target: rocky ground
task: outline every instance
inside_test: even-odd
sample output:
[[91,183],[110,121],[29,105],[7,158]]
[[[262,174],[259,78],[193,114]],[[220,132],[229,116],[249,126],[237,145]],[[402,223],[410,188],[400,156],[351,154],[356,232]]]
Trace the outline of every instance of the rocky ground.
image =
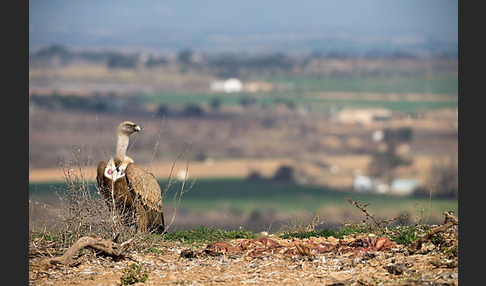
[[[458,257],[440,250],[433,243],[425,241],[418,250],[414,251],[409,246],[399,245],[385,237],[374,234],[353,234],[340,239],[332,237],[313,237],[306,239],[285,239],[263,233],[258,239],[237,239],[200,244],[191,244],[173,241],[164,241],[161,245],[140,251],[132,249],[118,257],[106,255],[102,252],[86,248],[79,251],[77,257],[67,264],[53,263],[51,258],[61,256],[67,250],[58,248],[41,237],[30,240],[29,277],[30,285],[122,285],[122,277],[127,277],[127,269],[131,266],[138,266],[146,275],[145,283],[137,282],[136,285],[245,285],[249,284],[266,285],[458,285]],[[457,245],[457,240],[447,243]]]

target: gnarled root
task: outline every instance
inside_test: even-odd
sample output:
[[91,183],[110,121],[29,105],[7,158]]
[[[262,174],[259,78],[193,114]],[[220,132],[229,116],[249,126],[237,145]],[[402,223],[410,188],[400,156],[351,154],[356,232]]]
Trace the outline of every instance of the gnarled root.
[[127,249],[132,240],[131,239],[121,244],[118,244],[113,241],[103,239],[99,238],[89,237],[81,237],[78,241],[71,246],[62,256],[55,258],[45,259],[40,263],[45,264],[54,264],[73,265],[77,265],[75,257],[77,257],[80,250],[88,247],[99,251],[104,254],[112,257],[116,260],[125,257],[124,253]]
[[422,245],[422,243],[430,240],[435,234],[446,231],[448,228],[454,225],[458,225],[458,218],[456,217],[451,213],[447,212],[442,212],[445,216],[445,220],[443,225],[432,229],[426,234],[424,235],[412,242],[410,249],[411,252],[413,253],[420,249]]

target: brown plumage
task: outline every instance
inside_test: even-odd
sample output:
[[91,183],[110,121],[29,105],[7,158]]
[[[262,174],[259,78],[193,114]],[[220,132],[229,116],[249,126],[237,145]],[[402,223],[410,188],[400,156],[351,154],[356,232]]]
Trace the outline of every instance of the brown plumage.
[[137,124],[129,121],[125,121],[120,124],[117,129],[118,135],[115,156],[106,163],[102,161],[99,162],[97,168],[97,181],[100,192],[107,204],[110,210],[116,209],[123,217],[124,222],[128,225],[134,224],[139,232],[154,231],[159,232],[163,232],[165,228],[162,206],[161,190],[153,174],[136,165],[132,159],[126,155],[130,135],[141,130]]

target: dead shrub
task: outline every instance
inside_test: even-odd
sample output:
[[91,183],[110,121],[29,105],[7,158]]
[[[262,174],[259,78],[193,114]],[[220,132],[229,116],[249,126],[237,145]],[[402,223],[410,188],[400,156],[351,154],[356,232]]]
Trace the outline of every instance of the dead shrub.
[[94,174],[88,174],[88,166],[93,165],[92,159],[86,151],[81,147],[74,147],[70,157],[62,161],[60,165],[66,185],[55,190],[61,202],[61,228],[58,230],[62,235],[64,242],[69,245],[81,237],[97,235],[106,238],[113,238],[117,235],[132,235],[134,231],[133,227],[128,227],[126,223],[128,216],[120,215],[114,208],[110,211],[103,198],[97,190],[96,182],[94,179]]

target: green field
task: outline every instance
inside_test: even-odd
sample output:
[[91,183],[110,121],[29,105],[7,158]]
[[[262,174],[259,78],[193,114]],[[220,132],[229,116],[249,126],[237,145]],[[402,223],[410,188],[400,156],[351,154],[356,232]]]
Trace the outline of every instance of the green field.
[[265,80],[272,83],[293,83],[297,92],[350,92],[363,93],[367,92],[372,93],[424,93],[433,94],[458,95],[458,76],[438,76],[428,77],[406,76],[369,76],[365,77],[355,76],[331,76],[329,77],[273,77],[269,77]]
[[[383,214],[390,213],[395,216],[397,212],[414,212],[414,202],[420,208],[428,208],[428,198],[408,197],[399,197],[383,195],[350,193],[320,187],[302,186],[269,182],[254,182],[243,179],[201,179],[196,181],[191,190],[184,194],[181,204],[180,209],[208,211],[230,211],[239,212],[272,211],[280,213],[295,213],[304,211],[311,212],[322,210],[328,207],[343,207],[359,212],[355,207],[350,205],[345,198],[349,197],[354,200],[358,197],[364,203],[370,203],[369,210],[377,214]],[[51,196],[55,196],[53,189],[65,188],[65,184],[61,183],[51,184],[29,184],[29,195],[34,201]],[[432,199],[433,213],[439,216],[444,211],[458,211],[458,201],[451,199]],[[172,205],[173,196],[176,191],[180,190],[180,182],[172,185],[168,194],[164,201],[165,205]],[[166,181],[158,181],[162,188],[166,185]],[[91,191],[96,192],[94,184]]]
[[341,108],[345,107],[366,108],[384,108],[396,111],[401,111],[405,112],[431,110],[447,108],[458,108],[458,101],[447,97],[440,101],[422,101],[400,100],[386,101],[388,100],[342,99],[332,99],[304,97],[293,97],[289,92],[281,93],[277,96],[270,94],[249,95],[249,94],[230,95],[197,93],[156,93],[146,96],[141,100],[156,104],[178,105],[195,104],[209,106],[211,101],[215,98],[219,99],[222,106],[237,106],[242,97],[253,97],[259,106],[269,107],[283,99],[292,101],[297,105],[305,105],[309,106],[314,110],[327,110],[332,106]]
[[[399,210],[405,211],[412,208],[415,201],[422,207],[428,205],[428,198],[406,197],[400,197],[372,194],[359,194],[352,192],[345,192],[321,187],[303,186],[266,182],[253,182],[241,179],[223,179],[219,180],[198,180],[190,191],[184,195],[181,208],[208,210],[213,210],[223,208],[246,212],[262,210],[270,210],[289,213],[303,211],[312,212],[330,206],[351,206],[345,198],[348,197],[354,200],[358,197],[364,203],[371,203],[369,209],[378,213],[385,211],[395,212]],[[445,199],[433,199],[434,210],[440,213],[451,210],[457,212],[457,200]]]
[[[303,106],[309,106],[314,110],[328,110],[331,106],[340,108],[347,107],[361,108],[365,107],[386,108],[392,110],[408,112],[447,108],[458,108],[457,96],[458,92],[458,78],[453,76],[445,76],[428,78],[422,77],[401,77],[329,77],[315,78],[281,77],[265,78],[266,81],[276,84],[285,84],[292,83],[294,88],[290,90],[255,93],[238,93],[234,94],[212,93],[195,93],[157,92],[142,96],[140,100],[158,105],[165,104],[171,106],[182,106],[188,104],[194,104],[210,106],[211,101],[217,98],[222,106],[238,106],[243,98],[253,98],[258,106],[271,107],[277,103],[282,102],[292,103],[294,107]],[[393,98],[369,99],[360,97],[360,93],[395,94],[403,95],[410,94],[434,94],[440,96],[435,100],[411,100],[404,97],[399,99]],[[356,93],[356,98],[327,98],[324,94],[334,92]]]

